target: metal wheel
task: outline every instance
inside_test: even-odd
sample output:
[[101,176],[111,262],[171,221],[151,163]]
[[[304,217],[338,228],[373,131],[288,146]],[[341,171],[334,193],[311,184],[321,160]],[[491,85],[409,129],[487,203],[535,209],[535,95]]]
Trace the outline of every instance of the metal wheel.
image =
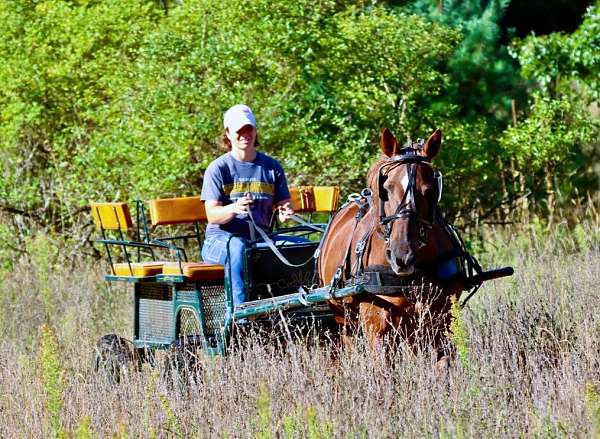
[[192,382],[198,382],[201,378],[201,366],[198,355],[198,352],[200,344],[191,338],[183,337],[172,343],[166,355],[163,369],[164,377],[169,383],[175,387],[184,386]]
[[129,341],[115,334],[108,334],[101,337],[96,344],[96,351],[94,363],[94,369],[96,373],[103,374],[110,383],[119,383],[123,376],[129,373],[133,366],[133,362],[134,356],[131,344]]

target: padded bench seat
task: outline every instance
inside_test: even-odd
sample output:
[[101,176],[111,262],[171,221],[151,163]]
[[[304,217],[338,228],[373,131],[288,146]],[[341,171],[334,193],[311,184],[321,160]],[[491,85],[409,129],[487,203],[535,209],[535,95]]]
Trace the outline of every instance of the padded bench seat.
[[153,276],[161,273],[163,269],[164,262],[153,262],[131,262],[130,264],[126,263],[119,263],[113,264],[114,272],[116,276],[127,276],[142,277]]
[[191,281],[216,281],[224,279],[224,266],[222,265],[205,262],[182,262],[181,265],[177,262],[168,262],[163,265],[162,270],[162,275],[183,275]]

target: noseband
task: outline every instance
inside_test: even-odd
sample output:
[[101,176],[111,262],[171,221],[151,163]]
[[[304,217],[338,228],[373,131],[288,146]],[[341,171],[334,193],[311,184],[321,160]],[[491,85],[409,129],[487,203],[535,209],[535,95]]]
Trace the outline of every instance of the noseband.
[[[378,188],[380,202],[379,223],[384,229],[383,235],[385,242],[389,245],[392,228],[394,222],[399,219],[412,219],[418,221],[419,225],[418,239],[419,247],[423,247],[427,244],[428,234],[432,227],[435,216],[436,202],[431,210],[430,218],[426,219],[420,218],[417,213],[414,194],[416,183],[417,166],[422,164],[432,167],[429,158],[422,156],[416,154],[414,148],[404,148],[401,155],[388,161],[380,167],[378,175]],[[385,208],[385,202],[390,200],[384,185],[390,172],[396,168],[403,165],[408,165],[407,173],[408,181],[401,201],[395,211],[393,215],[386,215]],[[441,197],[441,175],[438,171],[434,171],[437,185],[438,195],[438,202]]]

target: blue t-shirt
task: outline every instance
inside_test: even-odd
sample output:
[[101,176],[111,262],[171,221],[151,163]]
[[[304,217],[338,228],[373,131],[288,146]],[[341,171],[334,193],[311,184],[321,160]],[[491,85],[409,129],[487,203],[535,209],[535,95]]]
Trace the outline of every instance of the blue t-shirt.
[[[204,175],[201,197],[203,201],[220,201],[224,206],[235,202],[247,193],[251,193],[254,201],[250,208],[254,221],[265,230],[269,229],[273,213],[273,206],[283,200],[290,198],[285,175],[282,167],[278,161],[258,151],[256,157],[252,162],[246,162],[235,159],[230,152],[219,157],[209,165]],[[246,213],[235,217],[225,224],[208,224],[206,231],[206,236],[223,230],[232,233],[237,233],[247,238],[250,238],[250,221]]]

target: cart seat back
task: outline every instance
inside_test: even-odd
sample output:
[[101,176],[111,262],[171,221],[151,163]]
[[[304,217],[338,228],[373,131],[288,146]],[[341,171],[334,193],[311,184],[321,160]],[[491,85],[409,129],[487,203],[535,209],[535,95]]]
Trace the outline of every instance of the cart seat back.
[[91,210],[93,219],[96,226],[99,230],[118,230],[124,232],[132,229],[133,225],[129,209],[126,203],[117,202],[115,203],[91,203]]
[[[200,225],[207,222],[207,218],[204,203],[199,196],[185,197],[158,199],[149,201],[150,222],[156,232],[162,226],[171,226],[188,225],[193,226],[193,230],[179,234],[155,238],[159,240],[170,241],[179,241],[191,238],[197,241],[197,253],[200,257],[202,242],[200,235]],[[164,276],[183,275],[189,281],[213,281],[224,280],[224,266],[202,262],[188,262],[186,256],[181,263],[177,262],[164,264],[162,273]]]
[[[199,196],[193,197],[186,197],[155,199],[148,202],[152,232],[147,232],[148,240],[150,240],[149,235],[155,240],[174,243],[179,246],[186,246],[188,250],[199,256],[202,243],[200,232],[200,225],[207,221],[204,203]],[[195,248],[189,248],[186,242],[191,239]],[[183,260],[188,261],[187,254],[185,254]]]
[[292,207],[296,213],[311,213],[315,212],[324,213],[330,213],[335,211],[338,205],[340,188],[336,186],[301,186],[297,187],[291,187],[290,191]]
[[179,198],[157,199],[149,201],[151,223],[153,226],[164,225],[170,225],[196,223],[203,223],[207,221],[204,203],[199,197],[183,197]]

